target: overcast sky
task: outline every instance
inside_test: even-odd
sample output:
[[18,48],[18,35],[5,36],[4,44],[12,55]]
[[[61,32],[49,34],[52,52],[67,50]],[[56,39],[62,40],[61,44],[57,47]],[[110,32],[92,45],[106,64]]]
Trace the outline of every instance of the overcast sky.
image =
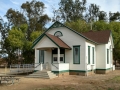
[[[108,13],[109,11],[114,12],[120,11],[120,0],[87,0],[87,2],[88,4],[93,3],[94,3],[100,6],[100,10],[102,10]],[[16,10],[20,10],[20,8],[21,4],[26,2],[27,1],[32,1],[30,0],[0,0],[0,16],[4,17],[4,16],[9,8],[12,8]],[[42,1],[45,5],[47,8],[45,11],[45,13],[46,13],[50,16],[52,17],[53,13],[52,15],[52,8],[58,8],[58,2],[60,2],[60,0],[40,0],[38,1]]]

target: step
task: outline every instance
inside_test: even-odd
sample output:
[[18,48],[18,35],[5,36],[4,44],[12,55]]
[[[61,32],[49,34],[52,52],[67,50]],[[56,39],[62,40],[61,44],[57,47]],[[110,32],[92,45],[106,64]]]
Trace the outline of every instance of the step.
[[38,72],[33,72],[36,73],[53,73],[50,71],[36,71]]
[[38,71],[36,72],[35,72],[31,74],[28,76],[25,77],[30,78],[37,78],[50,79],[58,77],[55,75],[57,74],[55,74],[50,71]]
[[48,75],[53,74],[55,73],[49,73],[51,72],[47,73],[31,73],[34,74],[40,74],[38,75],[45,74],[50,74]]
[[40,75],[42,76],[45,75],[43,76],[48,75],[53,75],[57,76],[55,74],[51,73],[47,74],[49,73],[42,73],[38,74],[34,73],[29,75],[36,75],[34,76]]
[[44,73],[46,72],[42,73],[43,72],[39,73],[31,73],[34,74],[55,74],[51,72],[47,73],[48,72]]
[[28,78],[45,78],[49,79],[59,77],[57,76],[25,76]]
[[49,74],[31,74],[28,76],[57,76],[53,74],[47,75]]

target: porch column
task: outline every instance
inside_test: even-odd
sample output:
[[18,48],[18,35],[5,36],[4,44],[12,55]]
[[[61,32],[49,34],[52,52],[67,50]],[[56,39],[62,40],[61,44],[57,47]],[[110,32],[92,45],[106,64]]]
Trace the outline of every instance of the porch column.
[[60,48],[58,48],[58,55],[57,58],[59,64],[60,62]]
[[35,52],[34,63],[38,62],[37,61],[37,49],[35,47]]

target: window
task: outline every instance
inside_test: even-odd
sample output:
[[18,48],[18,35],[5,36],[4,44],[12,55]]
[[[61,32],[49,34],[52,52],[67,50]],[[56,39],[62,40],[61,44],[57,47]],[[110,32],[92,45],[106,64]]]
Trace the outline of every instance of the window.
[[[58,49],[56,48],[55,47],[52,51],[52,63],[58,61],[57,58],[58,60],[57,56],[58,57],[57,53],[58,55]],[[61,62],[65,62],[65,49],[64,48],[60,48],[60,60]],[[56,57],[55,59],[53,58]]]
[[92,50],[93,54],[92,52],[93,58],[92,57],[93,61],[92,63],[94,64],[94,47],[92,47]]
[[63,36],[62,32],[60,31],[56,31],[54,34],[54,36],[60,37]]
[[63,57],[60,57],[60,61],[63,61]]
[[107,64],[109,64],[109,49],[107,49]]
[[88,64],[90,64],[90,46],[88,46]]
[[39,50],[39,63],[44,63],[44,51],[43,50]]
[[54,61],[57,61],[57,57],[54,57]]
[[73,63],[76,64],[80,64],[80,46],[73,46]]

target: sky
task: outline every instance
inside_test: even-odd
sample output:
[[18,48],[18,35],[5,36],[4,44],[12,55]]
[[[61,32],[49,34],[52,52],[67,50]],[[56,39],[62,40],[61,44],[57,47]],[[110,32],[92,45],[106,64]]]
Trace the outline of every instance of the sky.
[[[120,11],[120,0],[87,0],[87,5],[92,4],[90,3],[94,3],[100,6],[100,10],[102,10],[108,13],[109,13],[110,10],[112,13],[119,11]],[[0,15],[4,20],[5,22],[6,20],[6,19],[4,15],[6,14],[7,10],[11,8],[16,10],[20,10],[20,6],[27,1],[32,1],[30,0],[0,0]],[[53,16],[52,11],[53,9],[51,8],[53,8],[57,9],[58,7],[58,3],[61,1],[59,0],[38,0],[36,1],[41,1],[45,4],[46,10],[45,8],[45,13],[49,14],[47,15],[51,17]]]

